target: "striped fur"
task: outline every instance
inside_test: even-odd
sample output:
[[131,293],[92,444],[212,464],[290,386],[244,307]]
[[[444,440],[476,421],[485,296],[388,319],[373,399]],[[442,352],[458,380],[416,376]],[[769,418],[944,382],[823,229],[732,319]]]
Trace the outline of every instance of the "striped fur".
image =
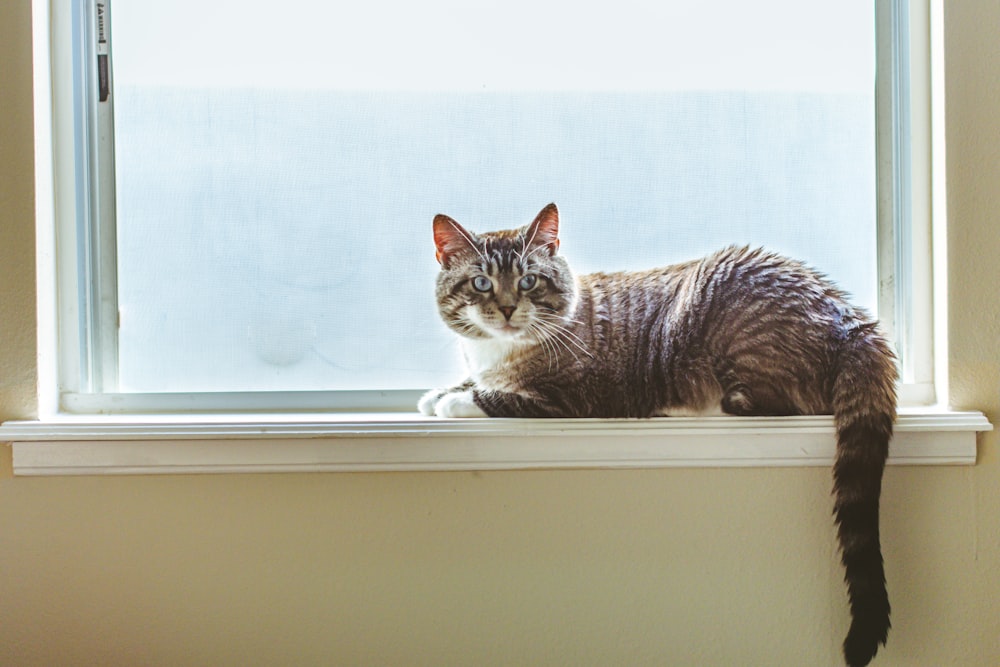
[[689,414],[777,415],[834,414],[838,443],[834,474],[835,514],[853,620],[843,648],[846,662],[853,667],[868,664],[888,635],[889,608],[879,541],[879,501],[882,475],[895,418],[895,356],[873,320],[824,277],[799,262],[759,249],[731,247],[699,260],[641,272],[599,273],[575,276],[558,250],[558,210],[550,204],[526,228],[475,235],[444,215],[434,221],[437,255],[442,267],[436,287],[441,318],[461,337],[470,377],[455,388],[430,391],[419,403],[422,413],[447,417],[648,417]]

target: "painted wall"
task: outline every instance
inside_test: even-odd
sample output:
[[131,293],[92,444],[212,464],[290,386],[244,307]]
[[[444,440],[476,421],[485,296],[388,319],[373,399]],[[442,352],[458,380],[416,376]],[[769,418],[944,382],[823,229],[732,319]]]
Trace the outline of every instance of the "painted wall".
[[[836,665],[848,615],[830,520],[829,471],[821,469],[623,471],[13,479],[9,448],[0,448],[0,665],[211,665],[334,664],[357,665]],[[885,478],[883,531],[895,626],[877,665],[1000,665],[1000,464],[996,432],[981,439],[979,465],[973,468],[892,468]],[[983,409],[995,423],[1000,417],[1000,225],[1000,42],[994,37],[1000,14],[998,3],[949,2],[946,17],[952,388],[955,407]],[[0,63],[0,418],[30,418],[35,409],[30,30],[28,0],[0,3]]]

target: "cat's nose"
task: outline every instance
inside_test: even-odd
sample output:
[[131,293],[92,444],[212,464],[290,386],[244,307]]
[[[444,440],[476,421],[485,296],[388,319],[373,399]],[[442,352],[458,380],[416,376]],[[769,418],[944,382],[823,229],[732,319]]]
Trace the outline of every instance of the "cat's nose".
[[502,312],[508,322],[510,320],[513,314],[516,309],[516,306],[498,306],[498,309]]

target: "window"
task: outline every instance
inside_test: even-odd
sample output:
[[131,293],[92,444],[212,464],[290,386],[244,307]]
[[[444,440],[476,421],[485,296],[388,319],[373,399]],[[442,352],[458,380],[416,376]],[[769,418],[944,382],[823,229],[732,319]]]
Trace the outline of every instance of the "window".
[[99,194],[79,219],[77,243],[91,246],[76,269],[82,289],[78,317],[62,333],[84,347],[78,376],[61,379],[68,400],[89,404],[99,397],[190,393],[268,393],[329,392],[325,400],[364,400],[363,392],[387,392],[404,407],[420,389],[454,383],[463,374],[456,344],[435,313],[430,219],[444,211],[474,228],[519,226],[552,199],[564,210],[563,248],[577,270],[643,268],[684,260],[735,242],[764,245],[805,259],[831,274],[871,311],[880,311],[877,223],[875,12],[870,0],[821,6],[778,0],[763,5],[630,2],[612,8],[554,0],[526,3],[383,2],[339,3],[304,0],[283,4],[277,16],[272,3],[213,0],[198,7],[133,0],[76,1],[79,116],[89,119],[77,136],[91,173],[79,187]]
[[[462,374],[453,339],[436,317],[430,219],[444,211],[476,230],[521,225],[551,199],[564,211],[563,249],[577,270],[639,268],[687,259],[729,243],[762,244],[804,259],[828,273],[882,319],[902,353],[905,405],[935,403],[934,312],[942,254],[932,255],[931,200],[929,8],[924,0],[857,0],[832,6],[777,0],[755,5],[635,2],[590,8],[553,0],[524,3],[332,3],[303,0],[283,4],[206,0],[196,8],[139,0],[35,1],[40,295],[42,421],[63,423],[39,435],[32,426],[4,425],[8,437],[52,446],[15,450],[15,468],[24,471],[93,469],[144,470],[152,455],[160,469],[440,468],[661,464],[823,462],[831,456],[828,418],[714,423],[461,425],[421,421],[414,414],[415,399],[425,387],[454,383]],[[925,437],[936,429],[967,434],[989,427],[979,414],[903,421],[896,432],[913,434],[896,460],[939,462],[975,461],[975,438],[949,439],[943,450]],[[297,442],[278,453],[257,448],[251,458],[202,447],[207,441],[275,438]],[[365,441],[319,454],[314,444],[332,431],[325,420],[337,421],[336,437]],[[398,438],[416,433],[449,441],[428,452],[399,446]],[[102,440],[103,460],[77,465],[75,442]],[[786,444],[733,451],[733,434]],[[633,435],[630,447],[606,447],[610,432]],[[669,431],[677,449],[649,455]],[[543,450],[516,439],[525,434],[547,437]],[[130,447],[150,437],[169,443],[169,448]],[[572,451],[551,436],[568,433],[581,445]],[[112,413],[97,431],[83,425]]]

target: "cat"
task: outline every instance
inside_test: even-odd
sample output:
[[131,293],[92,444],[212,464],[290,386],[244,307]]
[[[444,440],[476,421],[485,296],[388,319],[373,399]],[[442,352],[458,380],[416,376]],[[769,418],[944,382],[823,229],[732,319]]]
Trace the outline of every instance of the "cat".
[[430,390],[417,404],[422,414],[448,418],[475,417],[647,418],[665,416],[834,414],[837,446],[834,468],[834,512],[853,620],[843,646],[845,661],[852,667],[868,664],[888,637],[890,611],[879,538],[879,502],[883,472],[895,420],[897,370],[894,352],[867,312],[851,305],[842,291],[805,264],[761,249],[731,246],[702,259],[646,271],[574,275],[559,249],[559,212],[554,203],[544,207],[531,224],[514,230],[474,234],[446,215],[435,216],[433,228],[439,271],[435,290],[440,315],[461,341],[470,378],[453,388]]

